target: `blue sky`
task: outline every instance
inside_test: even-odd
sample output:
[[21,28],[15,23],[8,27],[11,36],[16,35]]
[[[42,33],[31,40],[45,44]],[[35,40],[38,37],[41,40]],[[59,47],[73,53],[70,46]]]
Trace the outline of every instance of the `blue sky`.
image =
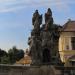
[[44,14],[47,10],[47,8],[51,8],[53,13],[54,23],[62,25],[70,19],[75,20],[75,0],[0,0],[0,48],[6,50],[7,50],[11,48],[13,47],[11,46],[15,46],[20,49],[24,49],[24,51],[27,47],[28,49],[27,41],[28,43],[28,38],[30,35],[30,33],[32,29],[32,16],[35,10],[38,9],[40,14],[43,14],[44,17]]

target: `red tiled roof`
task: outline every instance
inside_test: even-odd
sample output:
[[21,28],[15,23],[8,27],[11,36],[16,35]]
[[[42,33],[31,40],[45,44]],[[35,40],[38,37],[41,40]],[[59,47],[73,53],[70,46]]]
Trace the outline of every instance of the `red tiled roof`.
[[62,31],[75,31],[75,21],[69,21],[65,24],[64,25],[62,29]]

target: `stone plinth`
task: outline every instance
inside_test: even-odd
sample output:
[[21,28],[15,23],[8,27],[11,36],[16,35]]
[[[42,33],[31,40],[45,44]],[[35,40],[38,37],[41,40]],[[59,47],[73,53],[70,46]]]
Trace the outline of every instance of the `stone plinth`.
[[[0,65],[0,75],[56,75],[55,72],[55,68],[54,67],[49,65],[35,66],[25,66],[23,65],[21,66],[17,65],[19,66],[15,65],[14,66],[12,65]],[[60,73],[60,75],[61,75],[61,74]]]

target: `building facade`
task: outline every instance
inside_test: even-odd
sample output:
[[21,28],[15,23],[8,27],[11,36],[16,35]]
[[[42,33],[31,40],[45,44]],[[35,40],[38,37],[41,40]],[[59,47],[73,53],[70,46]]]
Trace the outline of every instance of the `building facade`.
[[68,59],[75,55],[75,21],[73,21],[69,20],[63,27],[61,31],[60,31],[59,44],[59,51],[61,60],[63,63],[67,62]]

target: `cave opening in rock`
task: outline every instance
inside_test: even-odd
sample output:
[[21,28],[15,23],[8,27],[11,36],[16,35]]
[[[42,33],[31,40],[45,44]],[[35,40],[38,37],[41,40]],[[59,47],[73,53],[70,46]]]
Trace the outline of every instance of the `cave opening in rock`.
[[50,50],[47,48],[46,47],[43,51],[43,63],[50,63]]

